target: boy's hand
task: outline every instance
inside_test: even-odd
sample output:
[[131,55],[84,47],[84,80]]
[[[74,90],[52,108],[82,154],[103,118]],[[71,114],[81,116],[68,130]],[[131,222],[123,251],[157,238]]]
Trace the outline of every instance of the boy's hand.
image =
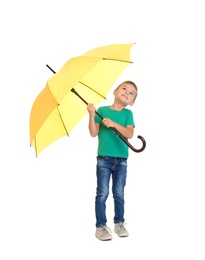
[[102,122],[107,128],[112,127],[114,127],[114,123],[115,124],[113,120],[112,122],[112,120],[108,118],[104,118],[102,121]]
[[91,115],[89,116],[93,116],[94,117],[96,110],[95,106],[93,104],[89,103],[87,106],[88,113]]

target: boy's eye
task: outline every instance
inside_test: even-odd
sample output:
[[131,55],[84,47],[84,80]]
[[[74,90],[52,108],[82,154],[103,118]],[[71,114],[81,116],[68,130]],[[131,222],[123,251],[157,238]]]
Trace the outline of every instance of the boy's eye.
[[[129,92],[129,94],[133,96],[135,94],[133,92]],[[124,90],[127,90],[127,88],[125,87],[121,88]]]

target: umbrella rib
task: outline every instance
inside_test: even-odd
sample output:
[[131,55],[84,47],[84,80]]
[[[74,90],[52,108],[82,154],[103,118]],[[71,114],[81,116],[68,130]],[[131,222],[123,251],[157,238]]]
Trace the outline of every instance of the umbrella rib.
[[[61,115],[59,109],[59,107],[57,107],[59,115],[65,130],[68,136],[69,136],[69,134],[67,130]],[[59,103],[58,106],[60,105]]]
[[102,98],[106,99],[106,97],[105,97],[98,92],[96,91],[92,88],[80,81],[78,82],[91,90],[102,97]]
[[130,63],[134,63],[132,61],[128,61],[124,60],[115,59],[103,58],[103,60],[109,60],[116,61]]

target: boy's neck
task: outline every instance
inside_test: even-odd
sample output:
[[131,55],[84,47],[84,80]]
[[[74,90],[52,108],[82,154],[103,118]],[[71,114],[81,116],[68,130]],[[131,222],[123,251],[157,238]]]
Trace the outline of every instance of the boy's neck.
[[110,107],[110,109],[120,111],[124,110],[126,106],[125,106],[121,104],[119,104],[113,103]]

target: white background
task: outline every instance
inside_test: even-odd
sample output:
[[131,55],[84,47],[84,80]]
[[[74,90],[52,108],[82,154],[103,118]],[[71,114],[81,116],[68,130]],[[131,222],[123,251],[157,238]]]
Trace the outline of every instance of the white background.
[[[204,168],[204,126],[205,50],[204,26],[205,22],[203,1],[159,1],[109,0],[99,1],[89,0],[61,1],[2,1],[0,5],[0,39],[1,133],[0,137],[1,151],[0,194],[0,260],[91,259],[136,259],[143,260],[194,259],[205,260],[205,216],[204,201],[205,195]],[[106,45],[133,42],[132,55],[133,65],[129,66],[117,81],[114,87],[123,80],[129,79],[135,81],[139,89],[139,94],[133,109],[136,125],[135,136],[130,142],[136,147],[140,147],[142,143],[136,138],[140,133],[146,140],[148,147],[141,153],[130,152],[125,200],[127,226],[130,233],[128,238],[121,239],[116,236],[109,242],[101,242],[95,238],[95,225],[94,206],[96,179],[95,174],[97,139],[90,137],[87,127],[88,120],[87,116],[79,123],[69,136],[61,139],[49,146],[36,157],[34,149],[29,145],[29,120],[32,104],[52,73],[45,65],[49,64],[57,72],[69,58],[83,54],[90,49]],[[110,194],[107,207],[108,226],[113,230],[113,202]],[[105,104],[112,102],[113,96],[111,91]]]

